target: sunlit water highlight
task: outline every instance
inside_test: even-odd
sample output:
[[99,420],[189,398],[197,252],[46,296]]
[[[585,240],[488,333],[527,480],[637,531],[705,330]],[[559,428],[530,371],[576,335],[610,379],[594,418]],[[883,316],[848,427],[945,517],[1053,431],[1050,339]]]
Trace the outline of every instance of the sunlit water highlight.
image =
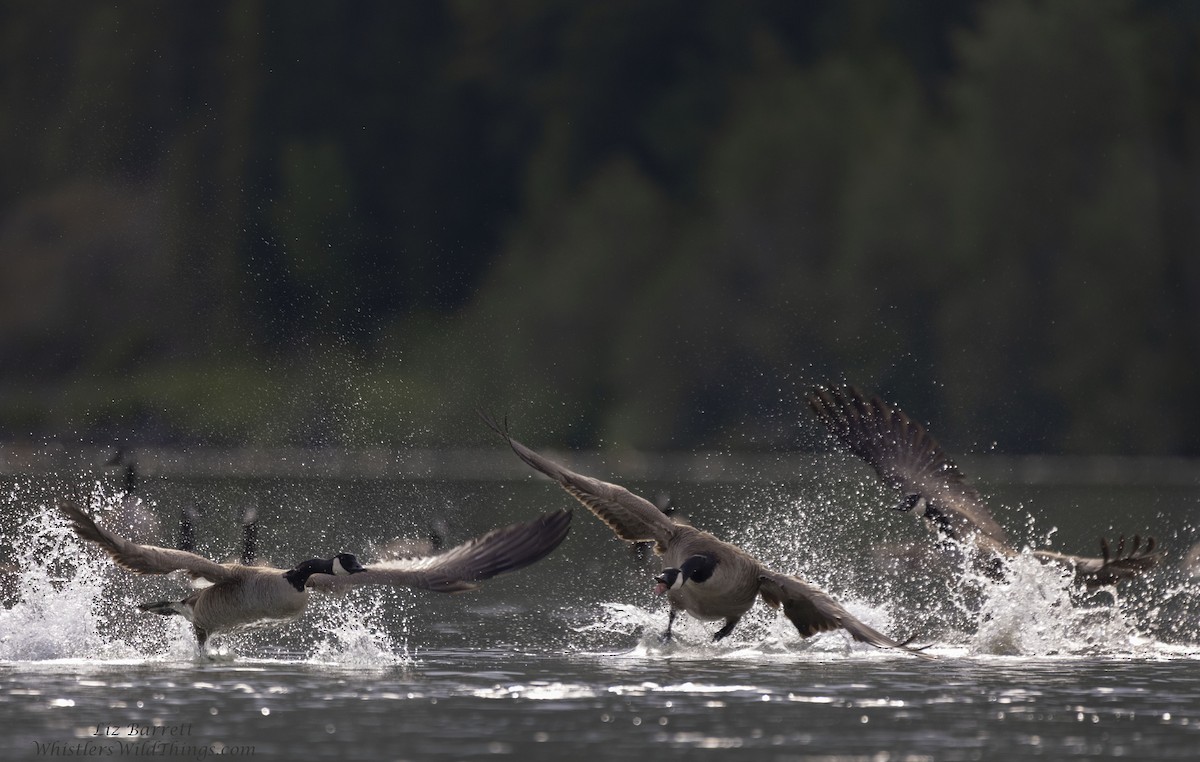
[[[183,619],[145,616],[133,608],[142,601],[187,590],[181,579],[135,579],[77,540],[58,516],[14,486],[4,513],[14,521],[6,535],[18,573],[6,575],[5,608],[0,609],[0,710],[10,721],[0,743],[7,760],[71,755],[169,757],[461,759],[482,756],[554,759],[585,752],[590,757],[839,760],[1082,758],[1194,759],[1200,744],[1200,667],[1194,582],[1172,568],[1134,589],[1080,594],[1063,574],[1030,558],[1020,558],[1006,582],[987,580],[940,560],[937,570],[869,563],[871,540],[837,531],[821,518],[832,506],[779,494],[745,500],[774,506],[777,532],[769,522],[709,527],[832,591],[852,613],[881,630],[929,644],[935,663],[857,644],[839,633],[802,641],[784,618],[760,606],[721,644],[709,641],[715,625],[680,618],[672,644],[658,641],[666,620],[662,602],[650,595],[650,572],[583,512],[565,546],[543,564],[464,597],[376,589],[314,600],[302,620],[284,627],[229,636],[211,654],[200,656]],[[306,556],[309,548],[361,547],[374,537],[311,529],[324,507],[295,509],[310,536],[291,537],[268,551],[276,559]],[[465,535],[557,505],[558,494],[537,495],[544,505],[510,499],[493,520],[476,523]],[[119,495],[98,488],[90,498],[101,522],[119,511]]]

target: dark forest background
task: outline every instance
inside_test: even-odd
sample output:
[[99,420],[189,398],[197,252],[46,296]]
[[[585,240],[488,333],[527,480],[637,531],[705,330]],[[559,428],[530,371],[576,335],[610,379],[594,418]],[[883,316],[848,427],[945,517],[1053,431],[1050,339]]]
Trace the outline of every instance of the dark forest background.
[[0,440],[193,445],[430,446],[489,441],[473,410],[508,414],[524,438],[583,446],[756,449],[805,447],[815,429],[801,397],[811,383],[845,379],[886,395],[959,450],[1200,455],[1200,3],[1135,0],[645,2],[133,2],[83,3],[40,0],[0,4]]

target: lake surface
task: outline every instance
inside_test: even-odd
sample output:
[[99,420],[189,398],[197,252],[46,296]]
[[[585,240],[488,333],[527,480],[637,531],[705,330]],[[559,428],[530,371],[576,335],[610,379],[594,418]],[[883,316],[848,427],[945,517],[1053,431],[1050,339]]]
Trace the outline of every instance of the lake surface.
[[[1200,484],[981,484],[1002,524],[1022,542],[1094,554],[1100,535],[1154,534],[1172,554],[1156,572],[1119,590],[1081,593],[1051,569],[1024,558],[1004,584],[980,580],[936,554],[920,554],[931,539],[866,473],[852,468],[790,480],[753,477],[679,482],[623,480],[647,497],[664,490],[693,522],[752,550],[773,567],[811,579],[878,630],[931,644],[932,662],[856,644],[839,632],[802,640],[788,622],[760,605],[720,645],[708,641],[717,626],[681,618],[674,644],[660,645],[666,605],[651,594],[656,562],[637,558],[588,512],[576,510],[571,534],[550,559],[461,596],[382,588],[315,600],[303,618],[285,627],[227,637],[212,657],[199,657],[184,621],[141,614],[134,604],[186,592],[178,579],[133,577],[80,545],[46,506],[65,493],[86,496],[102,521],[120,514],[120,480],[114,475],[23,474],[3,476],[3,558],[23,571],[5,575],[0,623],[0,749],[5,759],[76,757],[138,758],[545,759],[762,759],[767,760],[1196,759],[1200,753],[1200,583],[1178,564],[1196,537]],[[147,475],[139,492],[161,522],[159,543],[173,545],[176,517],[184,504],[200,509],[197,538],[206,554],[222,559],[237,554],[241,510],[251,504],[259,513],[262,555],[280,565],[348,549],[368,562],[374,545],[396,537],[423,537],[438,519],[451,543],[573,503],[556,485],[523,477],[450,481],[441,479]]]

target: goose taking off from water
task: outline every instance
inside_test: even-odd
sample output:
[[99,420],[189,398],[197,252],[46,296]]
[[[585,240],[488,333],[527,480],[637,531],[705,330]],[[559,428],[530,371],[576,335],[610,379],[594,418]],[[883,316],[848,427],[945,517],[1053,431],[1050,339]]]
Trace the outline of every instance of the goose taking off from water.
[[278,624],[297,618],[305,610],[309,590],[336,591],[363,584],[380,584],[445,592],[473,590],[484,580],[526,567],[550,554],[568,534],[571,510],[554,511],[531,521],[499,528],[438,555],[387,561],[364,568],[352,554],[342,553],[329,559],[309,559],[288,570],[235,563],[220,564],[190,552],[133,543],[99,526],[80,507],[66,502],[59,507],[70,520],[72,529],[83,539],[98,544],[118,566],[139,574],[167,574],[179,570],[211,584],[178,601],[161,601],[140,605],[142,610],[165,615],[179,614],[190,620],[201,648],[210,636],[237,629]]
[[802,637],[843,628],[854,639],[877,647],[903,649],[924,658],[931,658],[881,633],[854,617],[824,591],[795,577],[771,570],[741,549],[693,526],[675,522],[654,504],[620,486],[573,472],[517,442],[491,417],[484,415],[484,422],[506,440],[518,457],[531,467],[554,480],[627,542],[652,542],[656,553],[664,557],[662,574],[656,578],[656,594],[666,594],[670,605],[668,624],[663,640],[669,640],[674,620],[680,608],[700,620],[724,620],[723,626],[713,635],[714,642],[727,637],[759,597],[773,608],[781,607]]
[[[1004,562],[1020,554],[991,515],[986,502],[922,425],[876,396],[869,398],[853,386],[814,388],[808,396],[809,404],[823,424],[848,449],[871,465],[884,483],[900,491],[904,497],[899,510],[916,510],[938,533],[958,543],[977,548],[988,571],[998,575]],[[1081,557],[1044,550],[1033,551],[1033,555],[1043,561],[1058,564],[1072,571],[1077,581],[1092,587],[1111,584],[1138,575],[1157,564],[1162,555],[1151,537],[1143,547],[1140,537],[1135,537],[1127,554],[1124,536],[1113,553],[1106,538],[1101,540],[1102,557]]]

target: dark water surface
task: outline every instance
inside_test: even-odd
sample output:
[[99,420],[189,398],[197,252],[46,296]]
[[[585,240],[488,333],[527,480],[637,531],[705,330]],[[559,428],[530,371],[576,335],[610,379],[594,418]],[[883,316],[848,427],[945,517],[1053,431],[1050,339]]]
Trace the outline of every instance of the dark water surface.
[[378,669],[352,669],[308,663],[248,661],[231,665],[61,662],[0,667],[0,709],[6,718],[6,758],[37,758],[46,745],[91,747],[120,753],[201,758],[219,752],[230,758],[455,759],[482,757],[561,760],[577,754],[589,759],[971,759],[1076,758],[1195,759],[1200,743],[1200,663],[1195,658],[1119,660],[1094,658],[1028,659],[1005,657],[944,658],[935,664],[867,655],[835,660],[752,656],[735,659],[516,654],[509,652],[444,651],[424,654],[412,664]]
[[[629,484],[648,496],[664,488],[695,523],[746,546],[774,567],[822,584],[860,618],[886,632],[932,644],[933,662],[853,644],[842,633],[801,640],[787,621],[760,606],[719,646],[708,641],[716,625],[682,621],[674,645],[658,644],[666,610],[651,592],[656,563],[635,558],[597,519],[579,509],[569,538],[548,560],[458,597],[403,590],[365,590],[315,601],[302,619],[285,627],[228,637],[214,658],[199,658],[183,621],[139,614],[135,603],[186,592],[179,579],[135,578],[79,544],[46,507],[64,489],[89,494],[101,521],[118,519],[119,484],[34,475],[3,477],[4,608],[0,612],[0,753],[4,759],[92,758],[267,759],[759,759],[771,760],[1200,759],[1200,583],[1179,563],[1195,537],[1200,485],[1002,485],[993,489],[997,517],[1019,541],[1090,553],[1100,535],[1154,533],[1172,554],[1159,570],[1118,592],[1080,593],[1053,570],[1024,558],[1006,583],[985,582],[939,558],[914,561],[906,548],[929,546],[929,537],[909,517],[886,508],[895,500],[859,472],[803,480]],[[374,545],[397,536],[420,537],[440,518],[451,543],[572,502],[546,481],[174,477],[146,479],[141,493],[161,522],[159,543],[172,544],[180,506],[200,508],[198,536],[205,553],[221,559],[237,553],[239,512],[249,504],[259,510],[263,556],[281,565],[346,549],[369,561]]]

